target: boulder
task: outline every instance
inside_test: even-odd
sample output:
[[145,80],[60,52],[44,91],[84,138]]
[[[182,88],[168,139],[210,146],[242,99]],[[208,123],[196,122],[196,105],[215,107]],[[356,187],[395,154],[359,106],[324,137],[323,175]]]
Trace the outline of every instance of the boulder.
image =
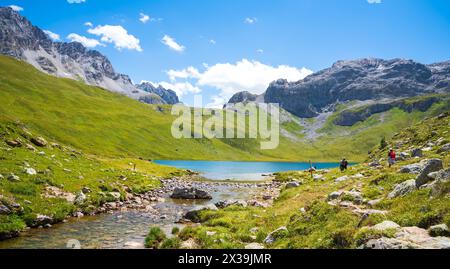
[[119,192],[110,192],[106,195],[111,198],[115,201],[118,202],[116,201],[120,201],[121,195]]
[[11,182],[16,182],[20,181],[20,178],[14,174],[12,173],[6,178]]
[[25,173],[29,175],[36,175],[37,173],[38,172],[34,169],[29,167],[30,168],[25,168]]
[[83,187],[82,190],[83,193],[86,194],[91,192],[91,189],[87,187]]
[[0,180],[4,179],[4,177],[1,173],[0,176]]
[[350,200],[354,202],[354,203],[359,205],[362,204],[363,200],[362,195],[360,192],[356,191],[348,191],[344,192],[344,198],[346,197],[350,198]]
[[431,180],[428,176],[430,173],[438,171],[442,169],[443,169],[443,164],[442,160],[438,159],[431,159],[426,162],[422,170],[416,179],[416,186],[419,187],[425,184]]
[[251,244],[247,244],[245,247],[245,249],[250,250],[265,249],[265,248],[262,244],[256,243],[250,243]]
[[27,143],[25,146],[26,149],[35,152],[33,151],[37,151],[37,149],[33,146],[32,145]]
[[286,184],[286,189],[296,188],[300,186],[300,183],[296,181],[292,181],[294,182],[290,182]]
[[438,149],[437,152],[438,154],[450,151],[450,143],[447,144]]
[[424,164],[422,161],[421,163],[417,163],[404,166],[400,168],[398,172],[401,173],[416,174],[420,174],[423,169],[424,165]]
[[409,180],[404,182],[403,182],[395,186],[393,191],[388,195],[388,198],[392,199],[398,197],[404,196],[416,190],[417,190],[416,181],[417,180]]
[[366,249],[419,249],[420,247],[421,246],[412,243],[399,240],[394,238],[390,238],[382,237],[383,238],[369,240],[369,241],[364,244],[361,248]]
[[48,143],[44,138],[40,137],[35,137],[37,138],[33,138],[32,137],[31,142],[34,144],[39,147],[46,147]]
[[218,208],[223,209],[232,206],[237,206],[244,207],[244,208],[248,206],[247,202],[240,200],[223,200],[218,202],[214,205]]
[[446,237],[450,236],[450,231],[447,225],[445,224],[441,224],[439,225],[431,226],[428,231],[430,236],[435,237],[443,236]]
[[49,224],[51,225],[54,221],[52,217],[45,215],[38,214],[36,217],[36,218],[33,223],[33,227],[35,227],[44,226]]
[[264,239],[264,243],[267,244],[272,244],[277,240],[286,236],[289,232],[287,228],[283,226],[284,227],[279,227],[279,228],[273,231]]
[[422,149],[418,148],[414,149],[411,152],[411,156],[414,157],[423,157],[423,153]]
[[0,215],[8,215],[12,213],[12,212],[8,207],[4,205],[0,205]]
[[399,226],[397,223],[390,221],[384,221],[371,227],[370,229],[379,231],[383,231],[391,229],[396,229],[396,230],[400,228],[400,224]]
[[328,200],[335,200],[339,198],[340,198],[343,193],[342,191],[337,191],[330,193],[328,196]]
[[86,195],[82,192],[79,192],[76,196],[74,200],[74,203],[78,205],[79,205],[83,204],[86,199]]
[[171,196],[172,199],[201,199],[208,200],[212,199],[212,197],[208,192],[194,188],[176,188],[173,192]]
[[348,176],[343,176],[341,177],[340,177],[336,179],[335,180],[336,183],[342,182],[350,179],[349,178]]
[[5,140],[6,144],[12,147],[20,147],[22,145],[20,141],[16,140],[6,140],[6,142]]
[[313,180],[318,181],[319,180],[323,180],[324,178],[324,176],[319,174],[314,174],[313,176]]
[[421,246],[418,248],[429,249],[450,249],[450,238],[444,237],[432,237],[429,235],[427,230],[416,227],[405,227],[400,229],[400,231],[395,234],[395,238],[404,241]]
[[215,205],[211,204],[204,206],[199,206],[187,212],[184,216],[184,218],[191,221],[195,223],[199,223],[201,222],[200,215],[199,215],[201,212],[206,210],[217,211],[218,209]]

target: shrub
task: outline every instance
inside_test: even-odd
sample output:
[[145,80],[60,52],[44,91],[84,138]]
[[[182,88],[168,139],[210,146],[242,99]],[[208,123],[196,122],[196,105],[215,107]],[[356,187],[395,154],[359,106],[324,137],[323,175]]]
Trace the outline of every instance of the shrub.
[[164,240],[161,244],[160,248],[163,249],[179,249],[181,246],[181,241],[180,239],[175,237],[176,238],[168,238]]
[[145,239],[145,246],[146,248],[150,248],[157,249],[161,243],[162,241],[166,239],[166,236],[164,232],[158,227],[152,227],[149,232],[146,238]]

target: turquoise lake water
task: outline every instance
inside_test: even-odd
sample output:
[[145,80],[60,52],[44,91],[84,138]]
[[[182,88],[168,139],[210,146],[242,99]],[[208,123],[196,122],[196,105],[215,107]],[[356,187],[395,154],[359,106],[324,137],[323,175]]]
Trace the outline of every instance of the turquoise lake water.
[[[161,165],[171,166],[182,169],[187,169],[201,173],[202,176],[212,180],[235,180],[256,181],[263,180],[266,175],[279,172],[308,170],[311,164],[303,162],[241,162],[219,161],[188,161],[166,160],[159,160],[154,162]],[[327,169],[339,167],[339,163],[312,163],[318,169]]]

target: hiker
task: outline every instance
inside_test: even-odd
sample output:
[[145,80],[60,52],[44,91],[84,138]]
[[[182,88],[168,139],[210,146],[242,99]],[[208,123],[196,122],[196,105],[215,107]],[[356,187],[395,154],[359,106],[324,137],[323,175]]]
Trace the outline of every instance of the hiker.
[[345,172],[343,171],[347,170],[348,166],[348,162],[345,158],[341,161],[340,166],[340,168],[341,172]]
[[388,155],[388,161],[389,167],[390,167],[395,164],[396,160],[396,154],[394,150],[392,149],[390,149]]

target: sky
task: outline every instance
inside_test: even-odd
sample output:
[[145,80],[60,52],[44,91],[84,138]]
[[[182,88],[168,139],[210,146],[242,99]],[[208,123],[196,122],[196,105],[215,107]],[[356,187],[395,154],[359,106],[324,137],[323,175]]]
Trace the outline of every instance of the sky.
[[338,60],[348,60],[368,57],[412,59],[425,64],[450,60],[450,1],[446,0],[127,0],[0,0],[0,6],[12,6],[56,41],[77,41],[92,49],[100,51],[110,59],[117,72],[129,75],[134,82],[148,81],[175,90],[185,104],[193,104],[194,95],[201,93],[205,107],[221,107],[234,93],[245,90],[259,94],[264,92],[271,81],[281,78],[297,81],[312,73],[328,67]]

